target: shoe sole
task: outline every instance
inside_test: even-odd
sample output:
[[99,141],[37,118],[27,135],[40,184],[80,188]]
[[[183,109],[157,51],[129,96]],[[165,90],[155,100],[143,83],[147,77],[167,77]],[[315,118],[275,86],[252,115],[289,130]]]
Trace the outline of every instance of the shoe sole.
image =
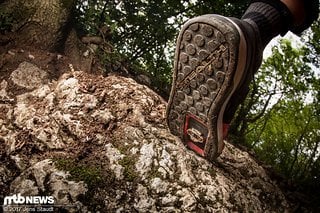
[[230,19],[217,15],[206,15],[194,18],[185,23],[178,37],[175,56],[172,87],[167,109],[167,121],[170,131],[175,135],[181,138],[184,144],[195,152],[211,161],[217,158],[221,153],[224,147],[223,136],[223,115],[228,101],[239,84],[244,72],[247,52],[246,47],[246,42],[240,28]]

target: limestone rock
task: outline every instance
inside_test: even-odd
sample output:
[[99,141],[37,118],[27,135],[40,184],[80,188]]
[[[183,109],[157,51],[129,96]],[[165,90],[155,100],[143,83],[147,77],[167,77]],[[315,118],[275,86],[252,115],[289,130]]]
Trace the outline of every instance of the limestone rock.
[[[248,154],[227,143],[224,152],[216,162],[211,163],[185,148],[180,140],[170,133],[165,123],[165,113],[166,103],[157,95],[147,87],[138,84],[132,79],[116,76],[105,77],[78,72],[65,73],[56,81],[49,82],[39,71],[39,78],[33,90],[15,97],[16,103],[4,103],[0,105],[0,148],[5,151],[0,151],[2,164],[0,168],[0,186],[4,186],[1,192],[5,196],[19,193],[29,195],[47,194],[54,196],[56,204],[74,206],[73,212],[81,208],[81,212],[192,212],[285,212],[288,207],[287,201],[279,188],[267,175],[263,168],[256,163]],[[34,84],[18,83],[27,87]]]
[[19,86],[29,89],[33,89],[41,85],[42,85],[47,78],[47,76],[46,72],[40,69],[36,66],[28,62],[22,62],[16,70],[11,73],[11,80],[16,84]]

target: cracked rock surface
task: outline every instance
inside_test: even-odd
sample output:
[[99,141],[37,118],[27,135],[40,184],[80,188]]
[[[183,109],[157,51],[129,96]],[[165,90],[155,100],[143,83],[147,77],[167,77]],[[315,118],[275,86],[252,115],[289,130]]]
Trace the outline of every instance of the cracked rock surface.
[[[0,87],[0,200],[7,196],[19,193],[26,196],[39,195],[52,195],[55,199],[55,203],[69,212],[236,212],[285,212],[288,207],[287,201],[279,188],[267,175],[263,168],[246,153],[227,143],[224,152],[215,164],[208,162],[185,148],[178,138],[170,134],[165,123],[165,113],[166,103],[150,89],[137,83],[133,79],[116,76],[105,77],[78,71],[65,73],[57,80],[46,79],[46,72],[34,65],[24,62],[17,70],[13,70],[9,78],[1,81]],[[16,85],[27,89],[20,94],[14,95],[9,90]],[[29,78],[20,76],[34,76],[31,84]]]

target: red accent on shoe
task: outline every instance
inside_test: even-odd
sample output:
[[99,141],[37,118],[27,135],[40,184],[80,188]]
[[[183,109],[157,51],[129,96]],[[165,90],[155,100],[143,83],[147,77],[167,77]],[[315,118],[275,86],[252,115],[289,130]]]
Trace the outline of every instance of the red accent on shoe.
[[192,115],[188,114],[187,113],[186,118],[183,131],[184,132],[184,136],[187,135],[187,131],[189,124],[190,117],[194,117]]
[[194,119],[195,120],[204,126],[206,126],[200,119],[193,115],[189,113],[187,115],[186,113],[186,118],[184,128],[184,132],[185,136],[187,133],[188,127],[189,129],[189,124],[190,118]]
[[223,123],[223,139],[227,139],[229,127],[230,127],[230,124]]
[[190,149],[194,151],[198,154],[202,156],[204,156],[204,150],[203,150],[190,141],[189,142],[188,140],[187,145]]

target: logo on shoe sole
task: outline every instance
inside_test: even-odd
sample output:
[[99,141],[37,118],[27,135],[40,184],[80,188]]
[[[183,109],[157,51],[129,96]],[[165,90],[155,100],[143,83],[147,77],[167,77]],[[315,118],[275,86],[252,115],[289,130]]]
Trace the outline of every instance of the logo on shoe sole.
[[191,81],[192,80],[200,73],[204,71],[207,67],[213,63],[216,59],[215,55],[217,54],[220,55],[227,49],[224,45],[220,45],[218,50],[210,54],[210,55],[204,60],[209,59],[209,60],[206,64],[201,66],[197,66],[195,70],[190,72],[182,81],[177,84],[177,88],[181,89],[189,85]]

